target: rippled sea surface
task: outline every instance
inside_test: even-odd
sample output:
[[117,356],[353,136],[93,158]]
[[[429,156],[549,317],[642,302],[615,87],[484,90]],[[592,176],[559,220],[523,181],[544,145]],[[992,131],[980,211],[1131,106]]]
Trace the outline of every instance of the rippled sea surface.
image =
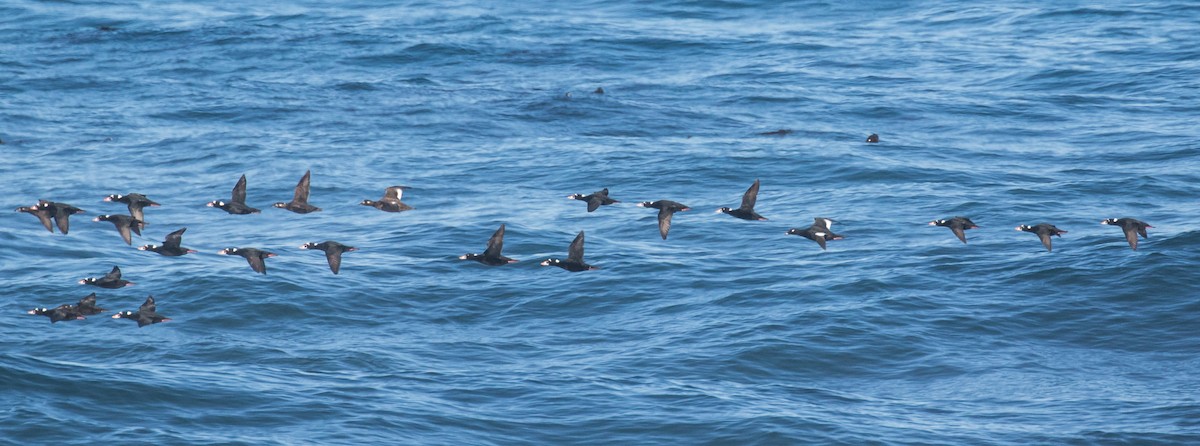
[[[0,217],[0,444],[850,444],[1200,444],[1200,439],[1200,7],[1190,3],[765,1],[297,2],[274,6],[243,2],[12,1],[0,5],[0,189],[7,210]],[[140,192],[162,204],[146,210],[147,229],[128,247],[99,215],[127,211],[103,196]],[[48,232],[30,215],[11,211],[40,198],[80,206],[68,235]],[[105,314],[53,324],[25,311],[75,302],[94,290]],[[456,258],[480,250],[500,223],[508,227],[504,253],[521,262],[494,268]],[[561,256],[577,232],[586,231],[586,259],[600,270],[572,273],[538,263]],[[226,198],[242,173],[248,177],[248,202],[263,213],[231,216],[204,204]],[[313,214],[301,215],[273,208],[311,168]],[[819,216],[837,220],[828,250],[784,232]],[[659,198],[686,203],[665,242],[658,235],[654,211],[634,204]],[[134,249],[186,226],[183,245],[201,252],[174,259]],[[111,314],[136,309],[151,294],[171,322],[140,328]],[[737,204],[755,179],[762,184],[756,208],[768,221],[743,221],[713,211]],[[1135,252],[1105,219],[1127,215],[1154,226]],[[335,277],[320,254],[298,246],[327,239],[354,246]],[[357,204],[402,184],[410,211],[391,215]],[[243,259],[215,254],[233,246],[273,250],[267,275],[254,274]],[[1067,230],[1050,251],[1014,226],[1042,221]],[[116,265],[137,285],[112,291],[78,285]],[[929,220],[966,215],[980,225],[963,244]],[[621,203],[590,212],[566,195],[605,188]]]

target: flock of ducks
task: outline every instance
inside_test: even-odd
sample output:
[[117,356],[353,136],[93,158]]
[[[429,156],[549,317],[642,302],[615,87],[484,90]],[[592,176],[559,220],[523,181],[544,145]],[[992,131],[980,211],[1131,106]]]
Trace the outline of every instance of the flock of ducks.
[[[112,222],[126,245],[132,245],[131,233],[140,235],[145,223],[143,208],[160,205],[142,194],[108,195],[103,201],[126,204],[130,215],[109,214],[97,216],[94,220]],[[85,212],[68,204],[40,199],[37,204],[15,209],[36,216],[48,231],[54,232],[55,225],[63,235],[69,232],[69,216]],[[52,323],[65,320],[80,319],[106,311],[96,306],[96,294],[92,293],[74,304],[64,304],[54,308],[35,308],[27,313],[49,317]],[[458,258],[498,267],[518,261],[502,254],[505,227],[502,223],[488,240],[486,249],[481,253],[468,253]],[[574,272],[598,269],[584,261],[584,232],[580,231],[569,246],[565,259],[551,258],[541,262],[541,266],[555,266]],[[845,238],[830,229],[834,220],[817,216],[807,228],[790,228],[785,234],[800,236],[816,242],[823,251],[827,248],[827,242]],[[754,210],[761,182],[756,179],[743,195],[738,208],[722,207],[715,212],[754,222],[768,220]],[[234,187],[229,200],[216,200],[206,204],[232,214],[252,214],[262,212],[246,204],[246,176],[242,175]],[[637,206],[656,209],[659,233],[663,240],[667,239],[673,215],[678,212],[689,211],[692,207],[670,200],[640,202]],[[292,201],[274,203],[273,207],[303,214],[322,210],[308,203],[311,171],[307,171],[296,185]],[[335,274],[339,273],[343,253],[358,250],[354,247],[331,241],[306,243],[299,248],[324,252],[330,270]],[[360,204],[388,212],[400,212],[414,209],[401,201],[406,186],[387,187],[380,200],[362,200]],[[250,247],[228,247],[217,254],[242,256],[254,272],[267,274],[266,259],[277,255],[266,250]],[[120,311],[111,318],[136,320],[139,327],[171,320],[157,313],[153,296],[149,296],[137,311]],[[168,234],[161,245],[147,245],[137,248],[166,256],[180,256],[198,252],[181,245],[185,227]],[[1147,238],[1146,228],[1153,227],[1134,218],[1109,218],[1100,223],[1121,227],[1131,249],[1138,249],[1138,237]],[[967,243],[965,231],[980,228],[967,217],[956,216],[951,218],[931,221],[928,225],[947,227],[963,244]],[[1037,234],[1047,251],[1052,251],[1051,238],[1068,232],[1046,222],[1034,225],[1019,225],[1015,230]],[[80,284],[112,289],[133,285],[130,281],[122,279],[119,267],[115,266],[105,276],[80,279]],[[587,202],[587,212],[594,212],[602,206],[618,203],[606,188],[589,194],[571,194],[567,198]],[[866,142],[878,142],[878,135],[872,134]]]

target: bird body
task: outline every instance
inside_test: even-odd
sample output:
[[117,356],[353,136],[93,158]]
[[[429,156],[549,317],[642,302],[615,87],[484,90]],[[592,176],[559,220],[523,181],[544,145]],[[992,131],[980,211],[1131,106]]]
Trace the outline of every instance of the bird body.
[[198,252],[188,248],[180,247],[181,239],[183,234],[187,228],[182,228],[167,235],[162,245],[147,245],[137,248],[140,250],[156,252],[164,256],[180,256]]
[[370,206],[385,212],[400,212],[413,209],[412,207],[402,202],[401,200],[404,190],[409,188],[406,186],[392,186],[385,189],[384,195],[378,201],[363,199],[359,205]]
[[227,248],[220,251],[216,254],[225,255],[236,255],[244,257],[254,272],[266,275],[266,268],[265,259],[276,256],[277,254],[254,248],[234,248]]
[[144,326],[164,322],[172,320],[171,319],[161,315],[156,312],[156,304],[153,296],[148,296],[147,300],[141,305],[137,311],[124,311],[116,313],[111,317],[114,319],[131,319],[137,321],[139,329]]
[[786,234],[791,235],[795,235],[810,239],[818,243],[822,250],[826,250],[826,242],[830,240],[841,240],[845,237],[834,233],[829,229],[833,222],[830,218],[816,217],[813,224],[809,227],[804,229],[794,228],[789,229]]
[[229,201],[216,200],[208,203],[207,207],[215,207],[223,210],[230,214],[241,215],[260,213],[260,210],[249,206],[245,204],[246,194],[246,176],[243,174],[232,190],[231,197]]
[[65,203],[54,202],[45,200],[39,200],[39,203],[34,207],[43,212],[47,212],[54,220],[58,228],[63,235],[67,234],[69,230],[69,215],[84,213],[83,210]]
[[691,208],[681,203],[669,200],[659,200],[652,202],[643,202],[638,204],[639,207],[655,208],[659,210],[657,218],[660,235],[666,241],[671,225],[672,217],[676,212],[689,211]]
[[936,220],[929,222],[929,225],[947,227],[951,229],[953,233],[962,243],[966,244],[967,242],[964,230],[972,229],[976,229],[979,227],[966,217],[956,216],[949,219]]
[[738,209],[732,209],[728,207],[723,207],[717,210],[718,213],[724,213],[740,219],[762,221],[768,220],[754,211],[755,206],[760,186],[760,180],[756,180],[747,190],[743,196],[741,204]]
[[102,288],[113,289],[134,285],[134,283],[127,280],[122,279],[122,273],[118,266],[114,266],[110,272],[100,278],[92,277],[82,279],[77,283],[81,284],[97,286]]
[[609,197],[609,191],[606,187],[601,190],[588,195],[578,194],[573,194],[566,197],[568,198],[587,202],[587,212],[593,212],[601,206],[604,205],[609,205],[620,202]]
[[1017,226],[1014,230],[1033,233],[1037,234],[1042,243],[1046,248],[1048,252],[1052,250],[1051,236],[1057,236],[1061,238],[1061,233],[1067,233],[1068,231],[1059,229],[1051,224],[1045,223],[1041,223],[1033,226],[1025,225]]
[[313,212],[320,211],[321,209],[308,203],[310,189],[311,171],[307,171],[298,183],[294,190],[294,195],[292,200],[286,203],[280,202],[273,204],[273,207],[285,209],[296,213],[305,214]]
[[556,266],[572,272],[576,272],[599,269],[600,268],[585,263],[583,259],[584,253],[584,231],[580,231],[569,247],[567,259],[564,260],[552,258],[546,260],[541,263],[542,266]]
[[97,216],[93,221],[99,222],[103,221],[112,222],[127,245],[131,245],[132,240],[131,236],[131,232],[140,236],[141,230],[144,226],[143,222],[131,216],[113,214]]
[[486,265],[497,266],[519,262],[516,260],[502,255],[503,244],[503,240],[505,233],[505,226],[503,223],[493,234],[489,239],[485,250],[482,254],[476,253],[469,253],[459,257],[460,260],[473,260]]
[[330,270],[336,275],[339,274],[341,261],[343,252],[349,252],[358,250],[358,248],[341,244],[335,241],[326,241],[319,243],[307,243],[301,246],[300,249],[311,249],[320,250],[325,253]]
[[131,216],[140,221],[145,222],[143,208],[149,206],[160,206],[160,204],[151,200],[142,194],[136,193],[130,193],[125,195],[115,194],[109,195],[103,199],[107,202],[118,202],[126,204]]
[[1101,221],[1101,224],[1117,226],[1121,228],[1131,249],[1136,250],[1138,246],[1138,238],[1139,234],[1143,238],[1148,238],[1147,228],[1154,227],[1142,221],[1136,219],[1125,217],[1127,218],[1112,218]]

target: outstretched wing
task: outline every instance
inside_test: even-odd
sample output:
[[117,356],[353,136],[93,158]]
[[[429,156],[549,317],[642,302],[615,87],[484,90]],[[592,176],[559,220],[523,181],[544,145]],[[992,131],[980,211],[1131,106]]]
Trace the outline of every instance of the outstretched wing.
[[813,232],[813,236],[812,240],[816,241],[822,250],[826,250],[826,233],[818,230]]
[[503,246],[503,239],[505,232],[505,226],[503,223],[493,234],[488,241],[487,246],[483,254],[486,257],[500,257]]
[[144,221],[144,213],[142,209],[144,205],[140,202],[135,201],[131,201],[127,206],[130,213],[133,218],[138,221]]
[[[329,267],[334,274],[338,274],[340,270],[342,251],[341,249],[328,249],[325,253]],[[264,275],[265,273],[265,262],[263,262],[264,268]]]
[[58,228],[63,235],[67,234],[69,230],[69,217],[72,213],[61,207],[55,206],[52,208],[55,216],[53,216]]
[[582,263],[584,255],[584,239],[585,241],[584,231],[581,230],[569,247],[568,252],[567,260]]
[[951,222],[950,226],[949,226],[952,231],[957,238],[964,243],[967,243],[964,230],[963,225],[958,222]]
[[104,276],[100,281],[116,281],[121,279],[122,273],[118,266],[114,266],[111,271]]
[[404,189],[405,190],[409,188],[406,186],[392,186],[385,189],[385,193],[380,201],[386,201],[390,200],[401,201]]
[[116,226],[122,238],[127,244],[131,244],[131,228],[136,228],[136,223],[133,221],[116,221]]
[[759,190],[760,182],[757,178],[756,180],[745,193],[743,197],[740,209],[750,211],[754,208]]
[[144,313],[152,313],[156,312],[156,306],[154,298],[150,295],[146,300],[139,308],[139,312]]
[[1052,251],[1051,233],[1047,231],[1039,231],[1037,235],[1038,235],[1042,243],[1047,249],[1048,251]]
[[257,253],[254,255],[245,256],[248,262],[253,271],[262,274],[266,274],[266,267],[263,255],[257,255]]
[[[1126,238],[1130,246],[1133,250],[1137,249],[1138,242],[1138,238],[1137,229],[1133,227],[1126,227],[1122,228]],[[1141,231],[1145,231],[1142,228]]]
[[658,226],[660,234],[663,240],[666,240],[671,224],[672,217],[675,211],[669,206],[663,206],[658,213]]
[[294,196],[292,201],[296,203],[307,203],[310,190],[310,183],[311,171],[307,169],[305,174],[298,183],[294,191]]
[[48,231],[53,232],[50,212],[44,210],[40,210],[35,205],[34,207],[22,208],[17,209],[22,210],[29,209],[26,212],[30,213],[36,216],[42,224]]
[[181,238],[183,234],[187,228],[182,228],[167,235],[162,246],[170,248],[179,248],[181,243]]
[[77,306],[81,308],[86,307],[94,307],[96,302],[96,293],[91,293],[91,294],[80,299]]
[[234,203],[245,204],[246,194],[246,176],[243,174],[232,190],[231,198],[231,202]]

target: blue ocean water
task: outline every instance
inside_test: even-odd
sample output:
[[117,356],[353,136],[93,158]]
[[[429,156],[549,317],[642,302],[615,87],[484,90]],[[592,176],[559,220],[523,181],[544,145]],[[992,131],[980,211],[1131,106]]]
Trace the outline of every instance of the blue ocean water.
[[[0,220],[0,401],[0,444],[1200,444],[1200,85],[1199,6],[1174,2],[828,2],[824,1],[492,2],[139,2],[14,0],[0,6],[0,189],[10,209],[47,199],[78,205],[69,235],[47,233],[30,215],[7,211]],[[147,228],[129,247],[96,215],[126,212],[104,195],[142,192],[163,205],[146,209]],[[75,302],[94,290],[106,314],[52,324],[25,311]],[[587,233],[586,260],[602,269],[575,274],[537,264],[561,256],[578,230]],[[504,253],[522,262],[494,268],[456,258],[480,250],[500,223],[507,226]],[[712,212],[733,205],[756,178],[763,182],[756,209],[770,220],[752,223]],[[241,174],[248,177],[248,203],[262,214],[228,215],[204,203],[225,198]],[[688,204],[664,242],[651,211],[634,204],[663,198]],[[173,259],[134,249],[186,226],[183,244],[201,252]],[[109,315],[136,308],[150,294],[171,322],[142,328]],[[1136,252],[1102,219],[1126,215],[1154,225]],[[290,199],[297,179],[311,168],[313,214],[299,215],[269,206]],[[399,183],[413,211],[390,215],[358,204]],[[297,246],[324,239],[355,246],[335,277],[320,254]],[[828,251],[785,230],[809,225],[817,215],[837,220]],[[267,276],[215,251],[233,246],[271,249]],[[1014,226],[1046,221],[1069,231],[1048,251]],[[76,284],[116,266],[137,285],[112,291]],[[620,203],[587,214],[583,203],[563,197],[606,187]],[[982,227],[968,232],[969,245],[927,221],[967,215]]]

